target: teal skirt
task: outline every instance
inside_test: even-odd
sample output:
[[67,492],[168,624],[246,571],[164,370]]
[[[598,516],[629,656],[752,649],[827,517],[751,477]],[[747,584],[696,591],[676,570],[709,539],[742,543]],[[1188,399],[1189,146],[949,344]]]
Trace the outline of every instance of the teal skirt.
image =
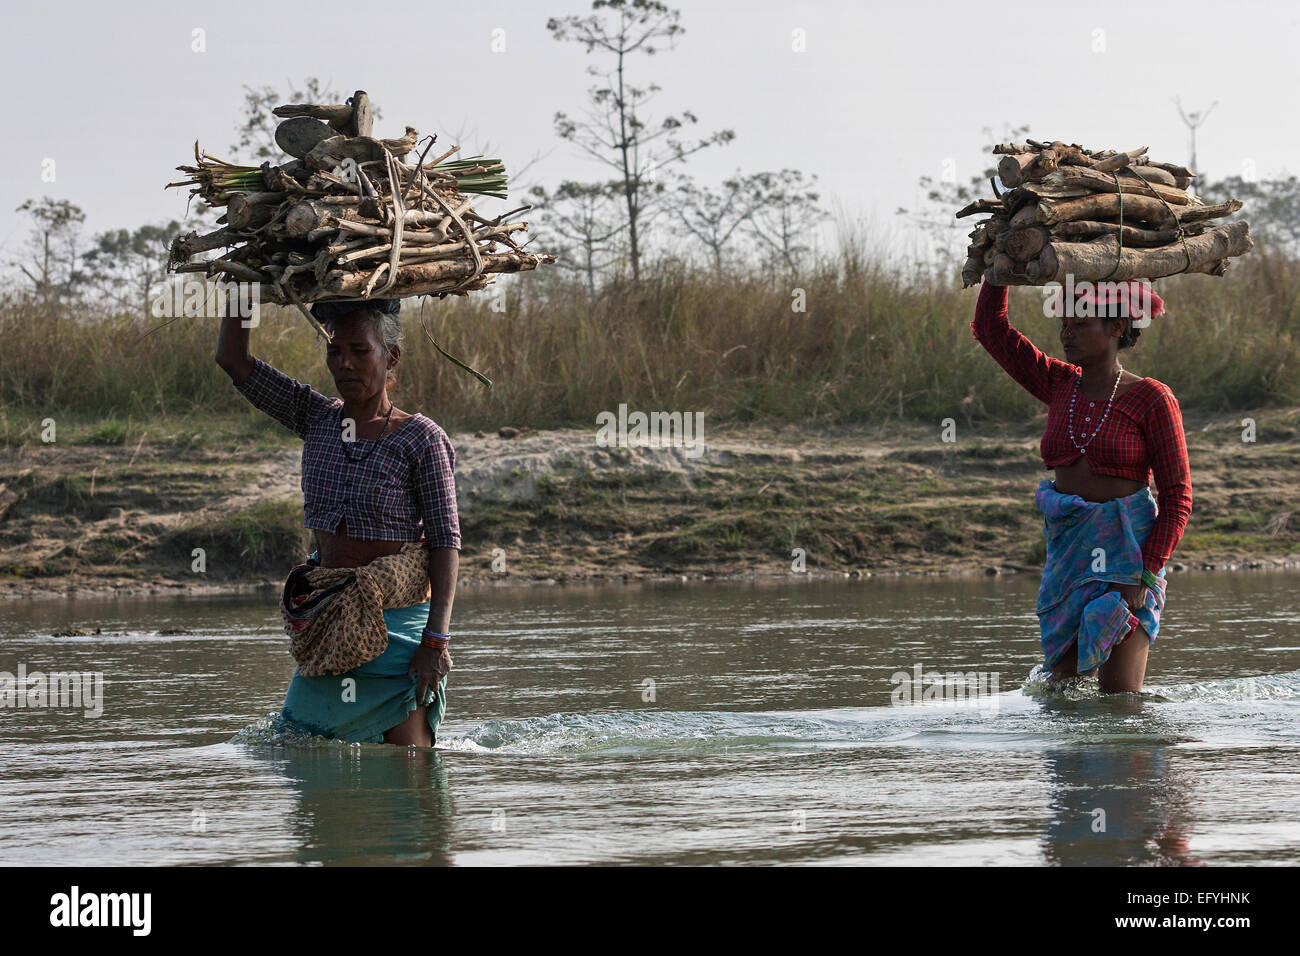
[[281,715],[283,719],[306,733],[353,742],[381,743],[385,732],[403,723],[417,706],[427,706],[427,716],[434,742],[446,710],[446,676],[435,691],[427,689],[423,701],[416,702],[418,677],[407,672],[428,621],[430,602],[405,608],[385,609],[383,613],[388,631],[387,649],[376,658],[348,672],[333,676],[305,677],[295,672],[286,694]]

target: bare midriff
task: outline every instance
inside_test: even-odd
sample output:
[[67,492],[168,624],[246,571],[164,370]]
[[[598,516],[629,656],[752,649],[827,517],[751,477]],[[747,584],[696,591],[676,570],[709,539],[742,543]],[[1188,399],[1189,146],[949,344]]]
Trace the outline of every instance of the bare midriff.
[[[1077,495],[1087,501],[1102,502],[1128,496],[1146,486],[1144,482],[1124,477],[1093,473],[1085,453],[1068,465],[1055,467],[1055,487],[1060,493]],[[1134,375],[1131,380],[1126,380],[1116,392],[1117,399],[1142,379]],[[1096,398],[1081,393],[1080,397],[1085,399]]]
[[[347,532],[346,517],[342,517],[336,531],[314,530],[314,536],[321,567],[360,567],[380,557],[396,553],[407,543],[403,541],[365,540],[352,539]],[[358,438],[382,438],[378,432],[384,423],[377,422],[358,427]],[[412,416],[403,413],[400,418],[394,417],[385,433],[394,431]],[[373,436],[360,434],[373,429],[377,433]]]

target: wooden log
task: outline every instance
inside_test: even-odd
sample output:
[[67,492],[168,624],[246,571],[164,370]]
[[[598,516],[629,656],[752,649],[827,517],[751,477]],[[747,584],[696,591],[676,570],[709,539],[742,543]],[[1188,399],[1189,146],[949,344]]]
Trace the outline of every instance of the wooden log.
[[[1191,205],[1166,207],[1157,199],[1126,194],[1122,198],[1125,223],[1142,221],[1160,228],[1172,228],[1177,223],[1199,222],[1232,214],[1240,210],[1243,203],[1235,199],[1216,205]],[[1035,220],[1040,224],[1049,226],[1066,221],[1106,221],[1119,219],[1120,195],[1097,193],[1083,198],[1058,202],[1039,202]]]
[[1122,191],[1126,197],[1130,195],[1162,197],[1171,204],[1186,205],[1192,201],[1184,190],[1156,183],[1147,185],[1132,179],[1122,177],[1118,184],[1112,174],[1083,167],[1071,166],[1062,168],[1044,177],[1044,184],[1072,187],[1084,186],[1098,192],[1117,193]]
[[1024,205],[1013,214],[1009,222],[1009,228],[1016,229],[1022,229],[1036,224],[1037,203],[1028,203]]
[[1031,179],[1033,169],[1037,164],[1040,154],[1036,153],[1016,153],[1006,155],[999,161],[997,169],[998,177],[1008,188],[1014,188]]
[[309,117],[326,121],[337,130],[343,131],[344,126],[351,123],[354,113],[353,107],[345,104],[335,105],[301,104],[286,104],[272,109],[272,115],[282,118],[301,117]]
[[350,135],[365,137],[371,137],[373,128],[373,115],[370,101],[366,91],[356,90],[350,100],[353,114],[350,118]]
[[992,199],[980,199],[974,201],[961,209],[956,214],[956,218],[963,218],[970,215],[999,212],[1006,210],[1003,204],[1000,200]]
[[276,208],[285,200],[285,194],[281,192],[258,192],[260,193],[233,194],[227,206],[227,217],[229,225],[234,229],[248,230],[257,228],[269,222],[275,216]]
[[970,256],[966,260],[962,268],[961,273],[963,288],[967,288],[979,282],[984,269],[982,258],[974,256]]
[[1043,248],[1050,241],[1051,233],[1045,227],[1037,226],[1011,230],[1004,239],[1003,248],[1010,257],[1017,262],[1024,262],[1037,258]]
[[1129,279],[1151,279],[1187,272],[1211,272],[1219,267],[1220,260],[1245,254],[1253,247],[1247,221],[1240,220],[1217,227],[1203,234],[1157,248],[1143,249],[1126,248],[1121,251],[1116,236],[1105,236],[1087,243],[1050,242],[1037,259],[1036,281],[1045,284],[1051,282],[1064,283],[1071,275],[1074,281],[1121,281]]
[[1119,170],[1135,162],[1148,151],[1148,147],[1142,147],[1135,150],[1114,154],[1095,162],[1091,168],[1098,173],[1107,173]]
[[174,239],[171,248],[171,258],[173,262],[186,262],[196,254],[232,245],[244,241],[244,237],[229,227],[225,227],[202,236],[192,233]]
[[[474,262],[463,259],[438,261],[399,268],[394,288],[387,293],[388,297],[418,294],[415,290],[424,285],[442,280],[465,278],[474,272]],[[484,273],[510,273],[535,269],[539,263],[555,261],[553,256],[511,252],[483,256]],[[346,298],[363,290],[369,277],[365,274],[332,274],[323,285],[322,291],[328,294]]]
[[1191,171],[1186,167],[1181,165],[1161,162],[1145,162],[1141,165],[1156,167],[1164,170],[1179,178],[1192,179],[1196,178],[1196,174]]
[[310,199],[294,203],[286,215],[284,221],[286,235],[295,238],[309,237],[313,231],[325,229],[337,230],[339,221],[356,221],[363,218],[360,205],[333,202],[329,199]]
[[1083,240],[1093,239],[1103,235],[1122,235],[1124,246],[1150,246],[1161,245],[1178,239],[1178,229],[1167,229],[1153,230],[1127,225],[1121,226],[1116,223],[1089,221],[1072,221],[1057,224],[1050,232],[1053,237],[1066,239]]

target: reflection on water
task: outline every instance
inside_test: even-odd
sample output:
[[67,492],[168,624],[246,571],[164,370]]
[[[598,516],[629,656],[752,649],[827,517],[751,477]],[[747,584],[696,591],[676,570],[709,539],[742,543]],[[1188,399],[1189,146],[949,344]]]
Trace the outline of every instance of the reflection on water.
[[[0,854],[12,863],[247,863],[329,864],[825,862],[879,864],[1181,865],[1295,862],[1300,856],[1300,776],[1294,772],[1300,717],[1300,646],[1294,574],[1176,576],[1143,694],[1103,696],[1093,682],[1050,689],[1037,679],[1036,581],[978,579],[644,589],[466,591],[457,598],[457,698],[434,751],[329,741],[286,734],[274,719],[292,670],[272,596],[179,601],[16,602],[0,607],[0,670],[100,671],[105,681],[104,714],[97,718],[57,708],[0,709],[0,755],[7,772],[0,807]],[[996,692],[971,701],[891,697],[901,673],[991,674]],[[97,636],[53,638],[65,626],[102,630]]]

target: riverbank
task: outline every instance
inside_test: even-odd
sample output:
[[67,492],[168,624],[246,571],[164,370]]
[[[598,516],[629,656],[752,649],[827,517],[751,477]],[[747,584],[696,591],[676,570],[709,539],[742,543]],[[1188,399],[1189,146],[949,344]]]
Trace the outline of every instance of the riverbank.
[[[940,441],[940,428],[893,422],[876,428],[720,427],[705,430],[705,452],[694,458],[683,448],[607,448],[596,445],[595,428],[531,432],[515,438],[454,433],[464,549],[461,556],[461,586],[618,583],[726,579],[789,580],[792,575],[859,577],[899,574],[1038,573],[1044,555],[1041,522],[1032,494],[1046,472],[1037,456],[1041,418],[1018,427],[957,422],[954,442]],[[246,426],[203,423],[204,434],[147,436],[135,445],[81,444],[75,432],[51,444],[10,447],[0,460],[0,597],[239,592],[279,586],[288,567],[311,551],[299,490],[300,443],[271,433],[246,434]],[[1300,408],[1188,415],[1184,418],[1193,475],[1194,513],[1169,570],[1300,566],[1300,519],[1294,513],[1292,485],[1300,462]],[[1243,418],[1255,421],[1255,442],[1243,441]]]

